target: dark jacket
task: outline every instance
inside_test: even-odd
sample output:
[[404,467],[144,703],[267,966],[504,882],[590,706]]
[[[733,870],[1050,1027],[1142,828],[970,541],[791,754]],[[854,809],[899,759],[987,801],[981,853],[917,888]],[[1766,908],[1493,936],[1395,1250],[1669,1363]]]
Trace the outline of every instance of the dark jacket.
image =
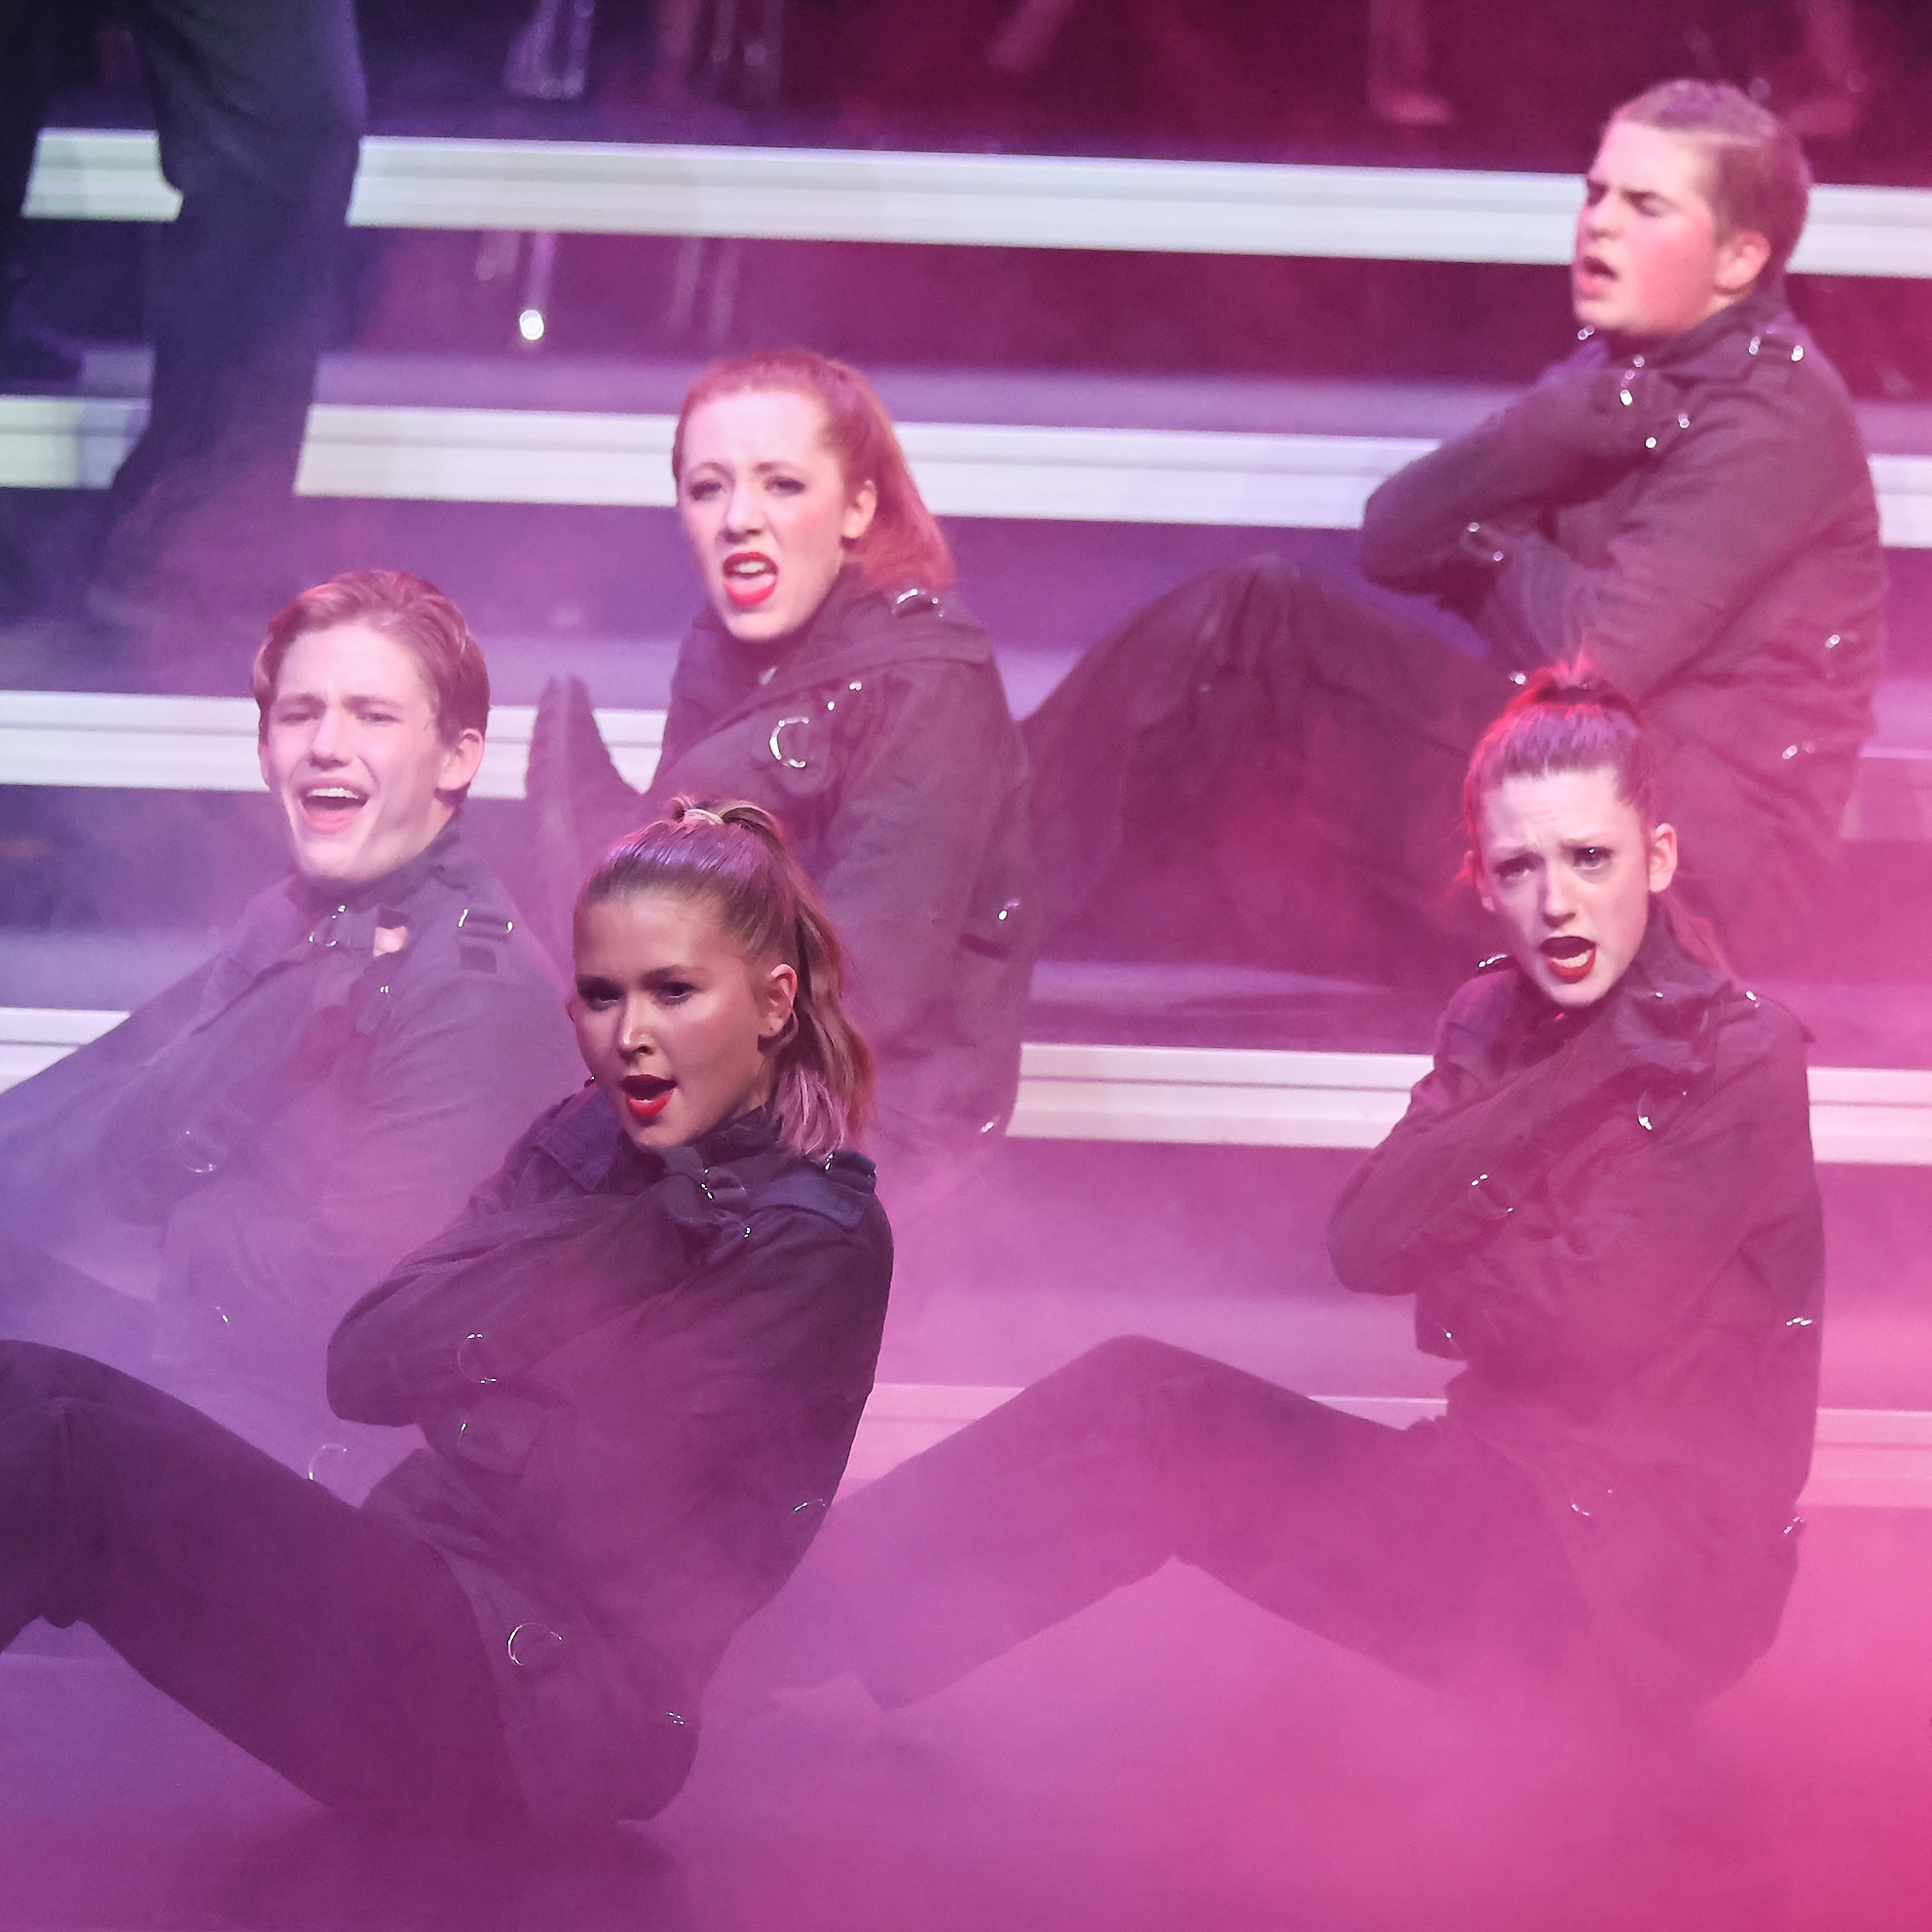
[[[748,799],[773,810],[821,893],[852,957],[851,1009],[879,1060],[881,1139],[889,1149],[938,1156],[1006,1123],[1017,1094],[1022,1022],[1034,954],[1025,758],[985,633],[953,597],[908,586],[892,594],[872,591],[849,570],[804,628],[779,644],[740,645],[708,611],[696,620],[679,654],[658,771],[645,799],[621,783],[597,738],[583,688],[545,692],[552,731],[534,755],[531,790],[540,806],[568,787],[583,867],[614,836],[665,809],[676,796]],[[553,758],[548,742],[563,733],[570,744]]]
[[1644,706],[1666,776],[1666,813],[1685,835],[1681,891],[1757,954],[1834,856],[1860,749],[1873,730],[1872,696],[1882,673],[1884,569],[1870,464],[1845,389],[1771,285],[1645,353],[1592,336],[1512,406],[1390,478],[1372,497],[1363,519],[1360,561],[1373,579],[1432,596],[1467,614],[1509,670],[1585,654]]
[[428,1443],[383,1481],[365,1505],[402,1519],[442,1551],[472,1602],[497,1684],[513,1760],[533,1814],[553,1826],[652,1816],[682,1786],[696,1747],[698,1699],[733,1630],[777,1590],[806,1549],[836,1492],[872,1382],[891,1274],[891,1240],[867,1160],[847,1152],[811,1164],[787,1152],[762,1111],[658,1155],[632,1148],[601,1090],[589,1089],[538,1121],[454,1228],[417,1252],[350,1314],[330,1346],[329,1394],[342,1414],[368,1423],[420,1425]]
[[1689,957],[1658,916],[1628,973],[1605,1000],[1578,1015],[1557,1010],[1510,966],[1468,982],[1445,1014],[1433,1062],[1399,1125],[1346,1186],[1330,1226],[1331,1255],[1346,1285],[1373,1293],[1414,1293],[1419,1346],[1468,1364],[1450,1386],[1445,1430],[1471,1431],[1527,1472],[1567,1548],[1603,1660],[1627,1692],[1648,1703],[1692,1704],[1727,1685],[1771,1642],[1795,1565],[1794,1507],[1806,1476],[1815,1428],[1823,1240],[1811,1153],[1802,1028],[1781,1010]]
[[[167,1357],[230,1421],[220,1393],[240,1382],[268,1387],[291,1412],[286,1454],[308,1453],[328,1417],[322,1398],[322,1350],[345,1310],[417,1243],[449,1220],[536,1111],[582,1081],[555,974],[492,873],[468,846],[456,821],[420,856],[380,881],[334,894],[293,876],[257,897],[210,963],[143,1006],[106,1035],[0,1097],[0,1161],[10,1235],[112,1279],[118,1263],[134,1256],[161,1307]],[[407,933],[400,950],[374,954],[377,928]]]

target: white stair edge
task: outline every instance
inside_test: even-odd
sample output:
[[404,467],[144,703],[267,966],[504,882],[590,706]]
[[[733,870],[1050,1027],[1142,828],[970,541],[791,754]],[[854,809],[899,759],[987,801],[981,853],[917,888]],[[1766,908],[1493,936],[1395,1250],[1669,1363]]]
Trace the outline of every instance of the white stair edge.
[[[265,790],[257,755],[258,712],[251,698],[90,692],[0,690],[0,784],[90,788],[258,792]],[[487,750],[471,794],[484,799],[522,799],[536,707],[499,703],[492,707]],[[598,709],[594,715],[619,772],[633,787],[646,788],[654,774],[665,722],[661,710]]]
[[[1383,480],[1436,446],[1427,438],[906,422],[899,432],[926,502],[940,516],[1280,529],[1357,528],[1367,499]],[[668,464],[675,419],[668,415],[320,403],[312,408],[297,494],[324,498],[670,508],[676,502]],[[104,488],[145,421],[145,403],[130,397],[0,396],[0,488]],[[1932,456],[1879,455],[1871,459],[1884,542],[1890,547],[1932,547]]]
[[[1021,1092],[1009,1132],[1014,1137],[1158,1143],[1366,1149],[1377,1144],[1402,1115],[1410,1087],[1429,1069],[1427,1056],[1299,1051],[1177,1048],[1034,1042],[1023,1046]],[[1814,1151],[1819,1162],[1848,1165],[1932,1165],[1932,1070],[1817,1067],[1809,1073]],[[34,1008],[0,1008],[0,1090],[30,1077],[120,1022],[120,1012]]]
[[[1576,175],[1443,169],[375,135],[365,137],[349,221],[385,228],[529,231],[1554,265],[1569,260],[1581,182]],[[155,135],[137,130],[44,130],[24,211],[41,218],[170,221],[179,200],[160,175]],[[1932,191],[1822,183],[1793,267],[1802,273],[1916,278],[1932,275]]]

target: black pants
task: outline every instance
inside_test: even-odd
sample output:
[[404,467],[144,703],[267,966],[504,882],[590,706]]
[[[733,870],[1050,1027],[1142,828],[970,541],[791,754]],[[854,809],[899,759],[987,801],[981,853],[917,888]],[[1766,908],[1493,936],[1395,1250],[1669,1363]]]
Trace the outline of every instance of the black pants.
[[1555,1679],[1587,1645],[1587,1618],[1557,1542],[1525,1479],[1501,1458],[1442,1424],[1399,1431],[1324,1406],[1250,1375],[1163,1343],[1127,1337],[1104,1344],[836,1505],[794,1583],[745,1640],[750,1670],[775,1682],[805,1681],[852,1666],[881,1703],[900,1703],[927,1693],[1175,1556],[1202,1569],[1268,1610],[1432,1684],[1503,1671]]
[[[180,213],[166,233],[150,309],[155,360],[148,427],[116,474],[110,493],[110,525],[98,573],[109,589],[145,603],[227,588],[239,596],[279,594],[251,539],[274,542],[293,488],[366,111],[353,0],[132,0],[130,14],[154,99],[165,175],[184,196]],[[27,61],[16,61],[12,81],[0,82],[0,246],[10,238],[24,193],[44,96]],[[0,0],[0,59],[29,45],[29,21],[51,0]]]
[[1160,949],[1165,940],[1183,957],[1219,954],[1302,970],[1434,987],[1466,978],[1482,943],[1474,897],[1454,885],[1464,854],[1460,793],[1470,749],[1512,691],[1506,676],[1331,574],[1270,555],[1204,575],[1153,603],[1096,645],[1022,726],[1031,767],[1037,890],[1045,920],[1059,939]]
[[0,1342],[0,1649],[35,1618],[90,1624],[152,1684],[315,1798],[331,1806],[443,1830],[483,1830],[523,1818],[477,1627],[465,1600],[439,1555],[398,1524],[350,1506],[168,1395],[91,1359],[28,1343]]

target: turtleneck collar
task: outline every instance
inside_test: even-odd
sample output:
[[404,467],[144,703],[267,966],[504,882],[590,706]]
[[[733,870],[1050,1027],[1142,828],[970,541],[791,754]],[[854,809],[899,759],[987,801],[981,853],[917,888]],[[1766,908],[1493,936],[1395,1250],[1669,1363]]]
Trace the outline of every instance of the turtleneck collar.
[[338,882],[311,879],[297,873],[292,878],[291,894],[305,914],[316,914],[341,909],[352,914],[382,907],[403,907],[438,868],[452,860],[461,846],[462,810],[458,811],[423,851],[380,878],[345,885]]
[[838,636],[844,615],[852,606],[871,591],[857,564],[845,564],[815,610],[797,629],[774,638],[745,640],[735,637],[708,606],[702,615],[718,639],[723,653],[749,683],[767,682],[778,668],[810,656],[822,638]]
[[591,1083],[555,1117],[540,1140],[546,1151],[578,1185],[592,1192],[638,1192],[655,1184],[672,1171],[700,1172],[768,1151],[779,1142],[779,1124],[767,1108],[760,1107],[716,1126],[683,1146],[662,1150],[637,1147],[623,1132],[604,1092]]
[[1652,366],[1673,366],[1691,361],[1733,333],[1747,331],[1758,334],[1771,328],[1787,313],[1788,303],[1782,275],[1768,277],[1750,293],[1688,330],[1660,341],[1637,341],[1607,333],[1603,338],[1614,359],[1626,359],[1641,353]]
[[1656,1066],[1666,1071],[1687,1073],[1702,1059],[1701,1042],[1718,1000],[1733,986],[1728,975],[1692,957],[1678,937],[1667,910],[1654,901],[1643,941],[1625,973],[1604,997],[1587,1008],[1564,1008],[1549,1000],[1520,969],[1511,968],[1516,986],[1502,1031],[1534,1058],[1584,1033],[1608,1033],[1620,1058]]

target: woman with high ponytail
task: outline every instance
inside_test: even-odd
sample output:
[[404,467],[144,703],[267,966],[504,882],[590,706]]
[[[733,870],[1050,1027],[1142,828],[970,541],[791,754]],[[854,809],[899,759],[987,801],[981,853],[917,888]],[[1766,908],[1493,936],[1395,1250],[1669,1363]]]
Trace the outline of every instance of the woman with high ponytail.
[[103,1365],[30,1344],[0,1342],[0,1650],[34,1618],[89,1621],[159,1687],[325,1804],[439,1831],[573,1830],[651,1816],[675,1796],[693,1763],[703,1690],[734,1631],[786,1581],[836,1495],[876,1363],[893,1253],[870,1161],[851,1150],[872,1104],[872,1052],[843,1011],[843,944],[770,815],[756,804],[680,800],[605,856],[576,902],[570,1013],[590,1084],[536,1120],[459,1220],[355,1304],[329,1344],[328,1395],[343,1418],[421,1430],[423,1441],[356,1509],[178,1402]]
[[1453,996],[1406,1115],[1344,1186],[1328,1231],[1335,1271],[1350,1289],[1414,1297],[1420,1348],[1459,1363],[1443,1417],[1397,1430],[1157,1341],[1107,1342],[840,1505],[774,1616],[748,1634],[746,1668],[765,1686],[805,1683],[846,1665],[885,1703],[921,1696],[1026,1635],[1178,1555],[1279,1614],[1428,1682],[1615,1720],[1673,1723],[1736,1678],[1772,1640],[1796,1565],[1796,1515],[1815,1427],[1823,1268],[1802,1028],[1682,939],[1668,911],[1678,835],[1659,813],[1659,760],[1634,703],[1589,669],[1555,666],[1527,680],[1468,764],[1468,874],[1507,946]]
[[793,856],[774,818],[760,806],[741,800],[706,807],[683,798],[672,800],[669,815],[611,848],[579,893],[578,910],[656,891],[707,901],[747,959],[785,960],[798,974],[790,1022],[768,1048],[769,1087],[766,1104],[788,1148],[808,1159],[860,1143],[873,1102],[873,1071],[872,1050],[844,1012],[845,950],[812,883]]

